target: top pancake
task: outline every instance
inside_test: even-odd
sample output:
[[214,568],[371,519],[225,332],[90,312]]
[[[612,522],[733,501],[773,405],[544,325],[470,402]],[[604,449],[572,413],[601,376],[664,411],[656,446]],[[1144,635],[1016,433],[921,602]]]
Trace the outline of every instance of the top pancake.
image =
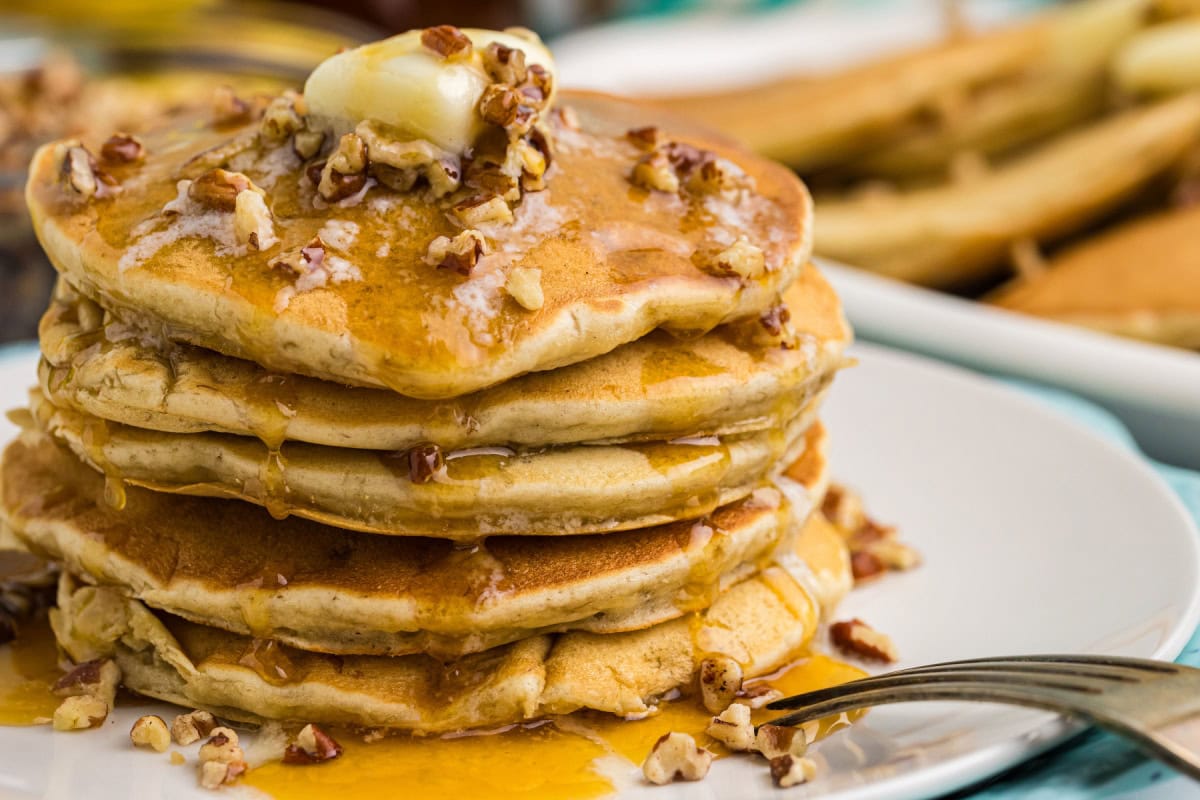
[[[277,369],[363,386],[385,387],[411,397],[448,398],[481,389],[525,372],[557,368],[603,354],[658,327],[681,333],[700,331],[765,310],[794,278],[810,254],[810,197],[792,172],[710,135],[663,126],[665,136],[724,157],[745,171],[754,188],[704,195],[651,192],[635,187],[628,178],[642,151],[623,136],[628,129],[663,122],[659,111],[610,98],[578,94],[564,98],[579,114],[580,131],[556,119],[548,123],[554,157],[544,190],[525,194],[512,222],[477,225],[492,245],[468,278],[422,261],[433,238],[459,232],[440,207],[420,194],[370,186],[365,195],[329,205],[319,200],[290,144],[269,148],[255,135],[256,127],[219,130],[204,122],[146,137],[144,163],[105,166],[121,187],[84,201],[63,184],[53,145],[40,150],[32,165],[27,198],[38,235],[54,266],[79,290],[142,320],[169,339],[188,342]],[[163,215],[163,207],[178,196],[177,182],[219,166],[244,173],[265,191],[280,242],[263,252],[249,251],[233,238],[232,213],[216,211]],[[283,253],[307,244],[318,233],[355,278],[296,293],[288,273],[268,266]],[[764,251],[766,270],[756,278],[711,275],[700,267],[742,236]],[[526,311],[503,292],[506,276],[514,267],[539,268],[545,300],[541,310]]]
[[783,297],[796,333],[788,349],[754,319],[728,325],[684,342],[658,331],[595,359],[556,370],[532,373],[451,401],[413,400],[386,390],[346,386],[301,376],[275,374],[255,364],[188,345],[157,346],[123,321],[62,284],[40,326],[42,386],[54,404],[134,427],[173,433],[219,432],[258,437],[273,444],[296,441],[354,449],[401,450],[432,442],[447,451],[487,446],[536,447],[583,443],[611,443],[706,435],[736,435],[785,426],[841,364],[850,333],[835,293],[814,266],[808,264]]

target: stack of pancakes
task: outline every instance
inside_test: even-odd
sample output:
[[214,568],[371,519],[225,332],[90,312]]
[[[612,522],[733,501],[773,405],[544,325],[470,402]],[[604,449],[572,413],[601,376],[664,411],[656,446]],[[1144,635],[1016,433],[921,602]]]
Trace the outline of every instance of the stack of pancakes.
[[[810,198],[790,172],[719,139],[667,123],[658,137],[738,177],[737,189],[704,195],[646,189],[629,180],[644,146],[626,136],[628,129],[661,123],[654,111],[608,98],[575,94],[539,122],[554,159],[543,188],[525,191],[508,221],[481,223],[487,251],[467,274],[427,263],[430,241],[459,231],[436,197],[368,181],[358,195],[327,203],[317,193],[311,165],[333,146],[307,159],[250,112],[238,124],[206,120],[146,137],[136,159],[92,160],[103,187],[88,195],[72,171],[88,163],[71,144],[43,148],[34,163],[28,198],[41,240],[61,279],[41,326],[42,363],[21,438],[8,447],[3,461],[3,523],[25,546],[64,565],[54,624],[59,643],[75,661],[115,658],[128,689],[239,721],[278,719],[434,732],[503,725],[587,708],[633,716],[692,686],[705,658],[731,657],[748,678],[769,673],[796,658],[851,580],[844,543],[818,512],[826,483],[826,441],[817,410],[850,336],[835,295],[811,264]],[[276,241],[260,250],[233,237],[233,211],[198,205],[189,187],[217,168],[244,176],[266,197]],[[740,242],[760,250],[763,269],[745,274],[704,268],[704,257]],[[303,283],[274,260],[319,243],[322,280]],[[505,289],[518,269],[539,271],[543,303],[518,302]],[[301,132],[316,127],[295,102]]]

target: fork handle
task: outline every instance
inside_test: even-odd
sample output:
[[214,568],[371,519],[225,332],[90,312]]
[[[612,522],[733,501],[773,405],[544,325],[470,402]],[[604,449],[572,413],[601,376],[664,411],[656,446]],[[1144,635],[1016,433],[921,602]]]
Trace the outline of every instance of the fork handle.
[[1200,780],[1200,712],[1194,712],[1168,723],[1142,732],[1146,744],[1172,766],[1196,780]]

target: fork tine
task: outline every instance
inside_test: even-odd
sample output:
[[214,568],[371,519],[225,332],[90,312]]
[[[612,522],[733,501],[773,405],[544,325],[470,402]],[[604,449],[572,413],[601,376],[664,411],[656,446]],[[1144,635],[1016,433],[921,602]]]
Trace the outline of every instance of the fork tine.
[[975,662],[951,662],[951,665],[930,665],[894,671],[887,674],[896,675],[913,675],[938,673],[951,669],[979,674],[994,672],[1020,672],[1078,677],[1125,683],[1137,683],[1147,679],[1153,679],[1166,674],[1083,662],[1045,661],[1020,661],[991,660]]
[[1053,673],[1048,676],[1034,671],[1008,670],[979,670],[956,669],[930,670],[916,672],[900,671],[862,679],[781,699],[766,705],[769,710],[784,710],[803,707],[859,692],[902,687],[968,682],[982,687],[1023,687],[1095,694],[1102,690],[1103,683],[1085,676],[1075,676]]
[[1090,717],[1082,703],[1088,695],[1041,687],[1008,685],[987,685],[970,678],[964,681],[930,684],[926,683],[851,691],[804,707],[770,721],[774,725],[790,726],[867,707],[903,702],[936,700],[997,702],[1038,708]]
[[1178,665],[1167,662],[1115,656],[1044,654],[1046,655],[1031,655],[969,659],[938,663],[904,670],[906,672],[941,667],[994,664],[1003,665],[1026,664],[1065,665],[1076,665],[1100,668],[1107,668],[1116,671],[1126,670],[1135,674],[1175,674],[1181,670]]

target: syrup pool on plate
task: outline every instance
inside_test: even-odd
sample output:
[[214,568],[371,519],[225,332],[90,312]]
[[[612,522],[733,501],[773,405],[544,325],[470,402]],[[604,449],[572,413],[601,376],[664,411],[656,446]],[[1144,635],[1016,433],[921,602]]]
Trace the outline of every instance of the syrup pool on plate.
[[[500,733],[444,737],[391,736],[369,744],[352,731],[334,731],[345,752],[340,758],[325,764],[297,767],[275,762],[250,770],[242,782],[280,800],[313,800],[337,796],[343,800],[386,796],[401,787],[410,799],[481,796],[533,800],[608,797],[617,787],[610,775],[633,774],[656,740],[669,731],[689,732],[703,745],[708,738],[702,734],[711,717],[693,698],[664,703],[659,713],[640,721],[625,721],[603,714],[582,714],[533,726],[517,726]],[[863,677],[863,671],[820,654],[801,659],[762,682],[790,695]],[[847,722],[841,718],[824,722],[819,735],[826,735]],[[756,711],[755,723],[769,721],[772,712]],[[727,754],[717,745],[708,744],[719,755]]]
[[36,620],[24,624],[17,639],[8,644],[0,646],[0,725],[19,726],[39,724],[49,719],[61,700],[52,693],[51,688],[62,672],[58,667],[57,647],[47,619],[43,616]]

